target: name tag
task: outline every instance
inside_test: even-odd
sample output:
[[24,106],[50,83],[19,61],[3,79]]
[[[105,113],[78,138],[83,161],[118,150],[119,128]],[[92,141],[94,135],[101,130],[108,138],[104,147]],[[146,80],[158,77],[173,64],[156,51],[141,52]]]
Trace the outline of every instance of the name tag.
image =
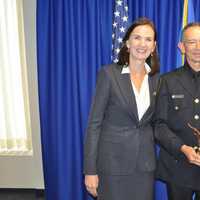
[[180,99],[184,98],[184,94],[174,94],[170,97],[172,97],[172,99]]

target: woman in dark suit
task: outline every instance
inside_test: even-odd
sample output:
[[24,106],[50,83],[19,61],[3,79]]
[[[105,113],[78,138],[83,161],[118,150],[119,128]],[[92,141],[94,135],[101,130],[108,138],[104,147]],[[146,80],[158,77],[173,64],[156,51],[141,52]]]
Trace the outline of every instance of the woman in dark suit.
[[152,200],[153,196],[153,190],[155,163],[154,140],[153,136],[152,119],[154,108],[156,90],[158,79],[159,64],[158,64],[156,48],[156,31],[152,22],[144,17],[136,21],[130,26],[125,35],[119,55],[119,60],[117,64],[113,64],[103,67],[100,71],[98,75],[97,85],[89,118],[84,153],[84,164],[85,184],[87,189],[93,196],[97,196],[99,200]]

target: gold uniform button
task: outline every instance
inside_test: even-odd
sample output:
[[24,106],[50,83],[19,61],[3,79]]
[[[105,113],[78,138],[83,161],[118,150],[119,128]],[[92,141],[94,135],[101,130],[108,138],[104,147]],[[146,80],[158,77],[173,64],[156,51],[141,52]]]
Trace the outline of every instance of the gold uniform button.
[[199,99],[197,97],[194,101],[196,104],[199,103]]
[[199,119],[199,115],[196,114],[194,117],[195,120],[198,120]]

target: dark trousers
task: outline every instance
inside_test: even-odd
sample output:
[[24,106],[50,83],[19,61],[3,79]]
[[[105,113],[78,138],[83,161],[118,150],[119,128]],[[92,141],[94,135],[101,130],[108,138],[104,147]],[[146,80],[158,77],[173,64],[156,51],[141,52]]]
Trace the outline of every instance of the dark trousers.
[[194,199],[196,200],[200,200],[200,191],[192,190],[192,189],[179,186],[169,183],[167,183],[167,190],[168,196],[168,200],[192,200],[192,196],[195,194],[195,198]]

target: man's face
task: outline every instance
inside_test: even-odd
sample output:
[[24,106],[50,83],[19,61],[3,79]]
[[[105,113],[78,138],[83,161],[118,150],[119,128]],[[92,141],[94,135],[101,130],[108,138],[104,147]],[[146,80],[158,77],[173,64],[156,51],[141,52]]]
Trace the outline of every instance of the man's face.
[[199,64],[200,66],[200,27],[198,26],[193,26],[195,27],[191,27],[186,30],[183,36],[183,41],[178,44],[180,45],[178,45],[182,53],[185,54],[187,60],[191,67],[192,66]]

